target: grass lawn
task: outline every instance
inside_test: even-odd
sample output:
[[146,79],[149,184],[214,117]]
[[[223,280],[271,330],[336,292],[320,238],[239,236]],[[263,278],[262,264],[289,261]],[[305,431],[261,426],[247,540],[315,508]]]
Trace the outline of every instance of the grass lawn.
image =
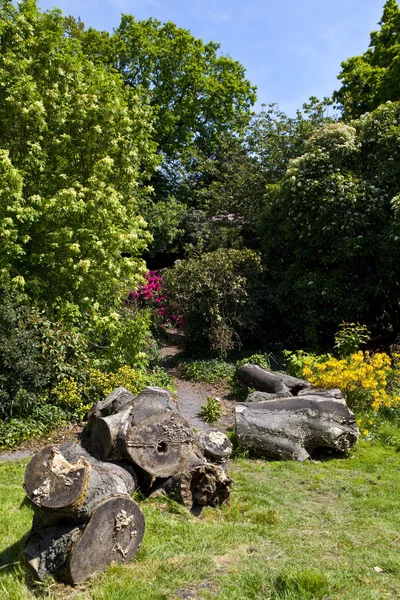
[[26,578],[19,555],[31,522],[31,508],[24,503],[22,484],[26,461],[0,464],[0,599],[56,598],[128,600],[206,599],[225,600],[267,599],[276,600],[374,600],[400,597],[400,454],[390,448],[361,441],[349,459],[333,459],[315,463],[273,462],[239,459],[232,463],[230,470],[235,482],[230,506],[218,510],[207,508],[198,519],[173,502],[140,501],[146,520],[145,542],[132,564],[125,567],[112,567],[89,582],[76,588],[61,586],[51,580],[36,586]]

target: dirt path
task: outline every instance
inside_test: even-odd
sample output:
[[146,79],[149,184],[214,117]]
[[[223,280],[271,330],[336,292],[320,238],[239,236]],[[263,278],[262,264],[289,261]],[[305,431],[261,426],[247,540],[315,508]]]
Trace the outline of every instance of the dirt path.
[[234,423],[234,402],[227,399],[230,391],[226,386],[219,384],[211,384],[199,382],[188,381],[181,378],[175,359],[176,355],[180,353],[182,349],[181,340],[178,333],[173,331],[168,334],[170,338],[161,350],[161,355],[163,359],[162,365],[169,373],[172,377],[177,391],[179,409],[183,417],[188,421],[190,425],[198,430],[204,430],[212,428],[200,416],[201,405],[206,402],[207,396],[213,396],[220,400],[223,412],[221,420],[213,426],[225,431],[228,427]]
[[[188,381],[181,379],[175,358],[182,350],[182,338],[178,332],[171,331],[167,334],[169,338],[161,350],[162,366],[166,369],[173,379],[177,392],[179,409],[183,417],[188,421],[191,426],[199,431],[211,428],[200,416],[201,405],[206,401],[207,396],[212,396],[220,399],[223,412],[221,420],[212,426],[224,431],[234,423],[234,402],[227,399],[230,390],[225,386],[220,384],[211,384]],[[83,424],[63,425],[44,439],[29,440],[14,451],[0,452],[0,462],[16,460],[30,457],[44,446],[52,443],[59,444],[72,440],[77,440],[79,435],[82,430]]]

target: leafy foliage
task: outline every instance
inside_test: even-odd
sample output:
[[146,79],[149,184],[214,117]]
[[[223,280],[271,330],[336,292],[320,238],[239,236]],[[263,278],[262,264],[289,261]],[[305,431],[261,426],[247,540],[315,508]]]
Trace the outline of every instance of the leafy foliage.
[[210,359],[208,360],[199,360],[184,362],[180,363],[179,367],[180,373],[184,379],[203,382],[213,383],[225,378],[233,375],[235,368],[234,364],[225,361],[221,359]]
[[222,409],[221,404],[219,399],[211,396],[206,397],[206,402],[201,405],[200,414],[204,421],[211,424],[217,422],[221,418],[222,414]]
[[369,341],[370,337],[370,333],[366,326],[353,323],[343,323],[339,325],[339,330],[335,335],[334,339],[335,339],[334,347],[340,357],[345,357],[349,356],[357,351],[361,345]]
[[399,247],[397,196],[398,192],[398,144],[400,128],[400,103],[393,103],[380,107],[351,126],[342,123],[328,124],[310,138],[306,145],[306,153],[292,161],[282,181],[268,189],[266,200],[268,204],[264,212],[263,233],[264,258],[268,267],[270,298],[276,309],[282,334],[292,344],[319,344],[322,335],[331,336],[338,323],[345,321],[366,323],[369,328],[398,331],[399,326],[398,257]]
[[262,297],[261,268],[259,256],[250,250],[221,249],[216,251],[177,262],[165,275],[166,289],[172,305],[183,314],[185,332],[190,344],[199,350],[203,347],[210,348],[223,354],[233,348],[241,345],[242,340],[256,334],[258,329],[261,312],[260,302]]
[[146,188],[139,186],[155,166],[154,146],[150,138],[150,113],[132,89],[125,88],[118,74],[88,59],[77,40],[66,35],[66,23],[59,10],[40,13],[34,0],[22,0],[16,9],[10,2],[2,2],[0,14],[1,47],[0,79],[0,177],[3,181],[0,214],[2,218],[1,234],[7,241],[6,253],[1,259],[0,268],[13,278],[17,277],[31,296],[56,304],[59,300],[72,303],[87,311],[106,306],[119,295],[122,278],[132,285],[139,280],[143,265],[137,256],[144,250],[149,239],[143,219],[137,214],[137,205]]
[[21,417],[29,415],[36,404],[42,402],[41,397],[52,387],[56,385],[66,377],[72,378],[79,382],[85,378],[88,367],[87,354],[87,342],[80,332],[67,329],[61,322],[52,321],[43,310],[29,304],[19,292],[4,286],[0,291],[0,418]]
[[107,373],[94,369],[90,370],[83,392],[88,402],[93,403],[102,399],[118,387],[122,386],[125,387],[134,394],[138,394],[145,386],[157,386],[167,388],[173,392],[175,391],[172,379],[165,370],[159,368],[155,368],[151,371],[133,369],[127,365],[125,365],[114,372]]
[[368,49],[363,55],[352,57],[342,63],[342,70],[338,77],[342,82],[341,88],[334,93],[334,99],[342,105],[343,115],[346,119],[357,118],[365,113],[375,109],[381,104],[390,101],[400,101],[399,75],[400,71],[400,10],[397,0],[387,0],[384,5],[382,18],[379,23],[381,27],[380,31],[375,31],[370,34],[370,44]]

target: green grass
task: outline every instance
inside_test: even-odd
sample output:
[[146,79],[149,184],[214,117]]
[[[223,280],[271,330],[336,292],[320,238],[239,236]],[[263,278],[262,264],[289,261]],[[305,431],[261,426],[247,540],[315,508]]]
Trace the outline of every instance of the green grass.
[[[221,509],[206,508],[200,518],[195,518],[172,502],[140,501],[146,520],[146,536],[142,547],[132,564],[124,567],[111,567],[88,583],[73,589],[49,582],[36,588],[25,577],[19,558],[23,538],[30,528],[31,510],[23,503],[24,495],[21,485],[26,462],[0,464],[0,565],[10,565],[0,568],[0,597],[14,600],[36,598],[115,600],[175,600],[188,597],[207,600],[328,600],[379,600],[400,598],[400,501],[400,455],[392,448],[362,441],[348,459],[332,459],[317,463],[273,462],[239,459],[232,464],[230,472],[235,481],[231,504]],[[376,572],[373,567],[380,567],[384,572]]]

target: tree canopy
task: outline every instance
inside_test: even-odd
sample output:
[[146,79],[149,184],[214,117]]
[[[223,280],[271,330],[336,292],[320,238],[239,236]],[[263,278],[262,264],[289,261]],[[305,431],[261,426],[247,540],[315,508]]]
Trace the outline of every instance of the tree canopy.
[[65,20],[58,9],[41,13],[34,0],[24,0],[16,7],[6,0],[2,0],[0,6],[0,175],[2,181],[0,233],[5,250],[0,259],[1,272],[23,285],[31,297],[44,299],[51,304],[61,299],[87,309],[97,303],[109,305],[121,285],[134,285],[144,268],[140,257],[149,239],[143,219],[138,215],[138,202],[146,192],[145,181],[155,167],[155,146],[152,140],[151,112],[133,88],[124,86],[120,76],[103,65],[91,61],[82,49],[79,40],[67,36]]
[[338,77],[342,83],[341,88],[334,93],[334,98],[343,108],[343,115],[346,119],[357,118],[366,112],[373,110],[386,101],[395,101],[400,100],[400,9],[397,0],[387,0],[383,9],[383,14],[380,22],[381,30],[370,33],[370,44],[368,49],[363,55],[352,57],[342,63],[342,69]]

